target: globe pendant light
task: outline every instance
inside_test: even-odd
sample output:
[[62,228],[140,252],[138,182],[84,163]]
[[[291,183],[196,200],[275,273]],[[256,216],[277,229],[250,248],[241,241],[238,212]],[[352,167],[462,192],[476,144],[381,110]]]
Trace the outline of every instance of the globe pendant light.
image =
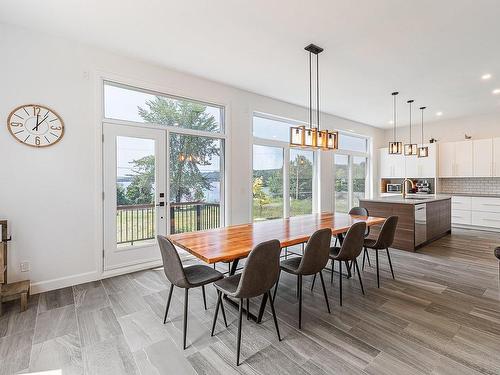
[[422,146],[418,147],[418,157],[420,158],[424,157],[428,157],[429,153],[429,150],[427,146],[424,146],[424,137],[423,132],[424,124],[423,126],[424,120],[424,110],[427,108],[425,107],[420,107],[421,113],[421,145]]
[[[333,150],[338,148],[338,131],[320,130],[320,123],[319,90],[319,55],[323,50],[322,48],[312,44],[305,47],[305,50],[309,52],[309,126],[307,127],[302,125],[293,127],[290,128],[290,147],[303,147],[316,149]],[[313,126],[312,85],[312,54],[316,55],[316,126]]]
[[413,144],[412,141],[412,132],[411,134],[412,128],[412,104],[415,100],[408,100],[407,102],[409,105],[409,120],[410,120],[409,124],[410,138],[409,143],[404,145],[404,155],[407,156],[416,156],[417,154],[417,144]]
[[396,113],[397,115],[396,108],[396,96],[400,93],[398,92],[394,92],[391,94],[393,97],[393,124],[394,128],[393,133],[393,142],[389,142],[389,154],[401,154],[402,152],[402,142],[396,141],[396,122],[397,118]]

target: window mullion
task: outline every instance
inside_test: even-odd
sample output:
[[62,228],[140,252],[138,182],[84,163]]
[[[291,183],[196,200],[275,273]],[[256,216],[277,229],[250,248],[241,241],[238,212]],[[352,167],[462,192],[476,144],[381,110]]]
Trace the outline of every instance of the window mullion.
[[284,154],[283,171],[283,191],[284,213],[284,218],[290,217],[290,182],[289,178],[290,162],[290,150],[288,147],[283,149]]

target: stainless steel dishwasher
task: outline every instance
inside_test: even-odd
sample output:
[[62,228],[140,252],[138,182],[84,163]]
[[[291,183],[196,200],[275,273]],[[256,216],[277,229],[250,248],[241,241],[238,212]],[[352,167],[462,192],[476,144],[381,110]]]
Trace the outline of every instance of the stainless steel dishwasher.
[[416,204],[415,207],[415,247],[423,243],[427,240],[426,215],[426,202],[421,204]]

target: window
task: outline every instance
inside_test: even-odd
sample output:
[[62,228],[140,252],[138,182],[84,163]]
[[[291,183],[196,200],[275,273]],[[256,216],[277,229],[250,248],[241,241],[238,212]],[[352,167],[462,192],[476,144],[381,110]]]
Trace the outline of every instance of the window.
[[104,82],[104,112],[105,118],[129,121],[143,123],[152,123],[177,128],[182,128],[196,130],[203,132],[214,132],[219,133],[223,131],[223,107],[216,106],[205,103],[168,96],[164,94],[154,93],[109,82]]
[[335,204],[335,211],[340,212],[348,212],[351,208],[359,205],[359,199],[366,197],[370,185],[367,183],[369,154],[368,153],[368,139],[363,137],[342,133],[339,138],[339,151],[335,154],[334,161],[335,189],[334,188]]
[[252,204],[253,220],[257,221],[309,214],[313,213],[313,187],[314,165],[314,151],[289,148],[289,137],[290,127],[297,124],[288,121],[266,117],[262,115],[254,115],[253,124],[254,145],[253,150],[253,169],[252,188],[253,200]]
[[314,153],[310,151],[295,149],[290,149],[289,178],[290,212],[290,216],[294,216],[308,214],[312,214],[312,202],[313,180],[313,171]]
[[335,211],[340,212],[349,212],[349,156],[346,155],[336,154],[334,158],[335,166]]
[[[134,138],[118,136],[116,142],[117,243],[131,244],[154,238],[158,226],[162,225],[166,233],[172,234],[220,227],[223,222],[224,152],[224,107],[148,91],[110,82],[104,82],[104,128],[125,129],[133,128],[139,136]],[[161,133],[162,147],[154,148],[155,142],[144,135],[146,129],[150,132]],[[165,203],[166,213],[158,216],[158,209],[159,203]],[[158,217],[165,218],[165,223],[157,223]],[[158,168],[162,169],[160,178]]]
[[280,218],[284,216],[283,183],[283,167],[284,163],[283,148],[253,145],[253,178],[252,183],[253,205],[253,220],[257,221]]

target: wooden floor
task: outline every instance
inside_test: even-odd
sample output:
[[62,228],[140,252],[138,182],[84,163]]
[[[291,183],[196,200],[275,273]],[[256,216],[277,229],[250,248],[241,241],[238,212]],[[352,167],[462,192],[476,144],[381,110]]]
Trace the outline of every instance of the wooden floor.
[[[492,255],[494,247],[500,245],[500,234],[455,229],[452,234],[415,253],[391,251],[396,280],[391,280],[386,257],[381,255],[382,287],[377,290],[373,266],[364,270],[363,275],[367,296],[361,295],[357,279],[343,280],[344,304],[341,308],[338,303],[338,273],[330,285],[330,272],[324,272],[333,313],[327,314],[319,282],[314,292],[310,292],[310,278],[304,281],[303,330],[297,330],[297,303],[295,295],[296,280],[290,276],[282,276],[276,304],[283,341],[277,342],[269,308],[261,325],[243,320],[242,364],[235,368],[236,326],[236,311],[225,304],[230,325],[227,330],[219,321],[215,337],[210,337],[209,331],[215,303],[214,287],[208,288],[209,310],[203,310],[200,290],[190,290],[188,337],[190,345],[186,351],[181,350],[182,332],[183,291],[175,289],[169,320],[165,326],[162,321],[169,284],[161,270],[150,270],[32,296],[27,312],[19,313],[17,305],[7,303],[5,315],[0,318],[0,374],[62,369],[62,374],[235,374],[500,374],[500,297],[497,262]],[[257,299],[250,308],[257,310]]]

